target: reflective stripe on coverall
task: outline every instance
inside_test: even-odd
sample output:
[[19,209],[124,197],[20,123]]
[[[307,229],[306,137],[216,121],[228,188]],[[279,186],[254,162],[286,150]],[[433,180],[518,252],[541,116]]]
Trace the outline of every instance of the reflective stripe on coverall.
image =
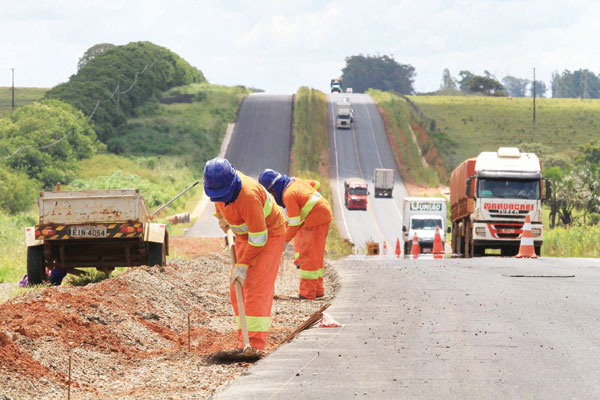
[[[241,190],[236,200],[227,206],[222,202],[215,202],[216,212],[222,214],[236,235],[236,251],[237,265],[245,265],[249,266],[242,290],[251,347],[258,349],[264,349],[270,322],[270,316],[273,299],[273,290],[284,246],[285,220],[283,213],[270,194],[258,182],[238,171],[242,184]],[[230,295],[238,326],[239,347],[243,347],[242,338],[234,286],[230,284]]]
[[332,219],[332,213],[328,202],[307,182],[301,179],[296,179],[284,190],[283,199],[288,215],[288,226],[286,232],[286,241],[289,241],[296,236],[300,226],[295,225],[296,218],[300,217],[303,222],[301,237],[299,241],[300,285],[300,296],[310,299],[324,295],[323,283],[323,261],[326,239],[328,232],[329,224]]

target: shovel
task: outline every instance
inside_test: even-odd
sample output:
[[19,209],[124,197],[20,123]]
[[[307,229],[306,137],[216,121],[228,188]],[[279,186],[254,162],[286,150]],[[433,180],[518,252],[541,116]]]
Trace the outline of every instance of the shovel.
[[[221,351],[210,356],[209,361],[219,364],[241,362],[254,362],[261,358],[261,353],[253,348],[250,344],[249,338],[245,311],[242,294],[242,285],[237,279],[234,284],[242,334],[242,337],[244,348],[240,350],[235,350],[227,352]],[[236,263],[236,257],[233,232],[229,229],[227,232],[227,242],[230,254],[231,264],[233,268]]]

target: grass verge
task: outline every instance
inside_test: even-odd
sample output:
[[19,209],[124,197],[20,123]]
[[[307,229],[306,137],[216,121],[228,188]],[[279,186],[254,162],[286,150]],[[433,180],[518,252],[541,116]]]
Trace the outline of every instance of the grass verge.
[[[329,179],[329,157],[326,95],[322,92],[302,86],[295,95],[293,135],[294,139],[291,151],[291,157],[290,174],[304,178],[318,180],[321,184],[321,193],[332,205],[331,190]],[[341,237],[334,221],[330,225],[326,245],[326,255],[330,258],[340,258],[352,254],[352,245]]]

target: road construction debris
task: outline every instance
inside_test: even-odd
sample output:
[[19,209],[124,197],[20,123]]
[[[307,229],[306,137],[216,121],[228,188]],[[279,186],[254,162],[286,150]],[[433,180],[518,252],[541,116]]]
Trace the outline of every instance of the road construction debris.
[[[165,268],[137,267],[107,280],[81,287],[50,287],[30,291],[0,305],[0,396],[17,399],[66,399],[67,393],[69,353],[72,357],[71,398],[82,399],[109,398],[113,399],[166,398],[193,399],[210,398],[218,388],[238,377],[250,364],[213,365],[206,362],[207,354],[236,347],[235,323],[229,297],[229,261],[226,254],[219,253],[193,258],[191,246],[184,246],[188,260],[171,259]],[[266,356],[278,347],[282,339],[330,298],[336,289],[332,269],[326,269],[325,283],[328,296],[309,303],[290,299],[298,292],[298,272],[289,261],[276,281],[275,293],[280,299],[273,302],[272,327],[267,339]],[[175,254],[183,254],[181,248],[174,248]],[[190,241],[199,247],[204,242]],[[188,334],[188,312],[190,316],[190,326]]]
[[314,313],[305,321],[297,328],[287,336],[286,336],[281,343],[281,345],[291,340],[299,333],[304,330],[308,329],[316,324],[323,319],[323,311],[327,309],[330,305],[330,302],[321,307],[318,311]]

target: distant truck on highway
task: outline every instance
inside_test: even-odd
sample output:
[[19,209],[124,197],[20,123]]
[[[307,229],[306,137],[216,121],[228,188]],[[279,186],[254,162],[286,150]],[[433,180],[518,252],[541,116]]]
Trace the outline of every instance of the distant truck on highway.
[[374,169],[374,196],[377,197],[385,196],[386,197],[392,197],[392,195],[394,184],[394,169]]
[[347,98],[341,101],[336,104],[336,127],[343,129],[350,129],[354,120],[354,111],[350,102]]
[[403,225],[402,229],[403,233],[404,249],[405,254],[410,253],[413,238],[416,234],[422,252],[427,253],[433,251],[433,244],[435,236],[436,226],[438,227],[442,241],[445,244],[447,205],[445,198],[423,197],[407,197],[403,199]]
[[349,210],[354,209],[360,209],[365,210],[367,209],[368,195],[368,186],[366,182],[360,178],[349,178],[344,181],[344,191],[345,205]]
[[110,272],[116,267],[127,267],[143,265],[164,266],[169,249],[167,228],[165,224],[154,222],[154,217],[139,190],[135,189],[95,190],[41,192],[38,202],[39,210],[39,224],[25,229],[25,235],[27,250],[27,274],[29,284],[39,284],[49,279],[47,272],[57,268],[63,273],[82,274],[81,267],[94,267],[101,271]]
[[518,148],[504,147],[495,152],[481,152],[477,158],[467,159],[452,172],[450,185],[451,217],[453,228],[452,245],[454,253],[470,257],[483,255],[486,249],[500,249],[503,256],[511,256],[517,254],[522,236],[522,230],[527,214],[531,219],[535,251],[539,255],[543,241],[542,200],[547,200],[551,193],[550,181],[543,179],[540,160],[534,153],[521,153]]
[[330,84],[331,93],[336,93],[334,92],[341,93],[342,91],[342,79],[340,78],[332,78]]

